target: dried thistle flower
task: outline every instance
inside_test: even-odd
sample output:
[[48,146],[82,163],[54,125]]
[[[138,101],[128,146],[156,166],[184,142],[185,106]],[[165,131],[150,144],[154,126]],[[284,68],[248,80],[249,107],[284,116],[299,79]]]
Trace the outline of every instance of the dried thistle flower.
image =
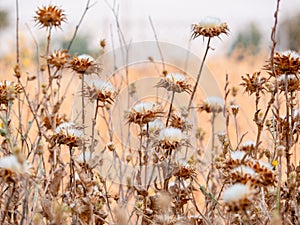
[[112,104],[117,94],[117,93],[112,84],[109,82],[104,81],[98,78],[94,79],[90,79],[87,83],[85,90],[86,95],[92,100],[97,100],[105,104],[105,103]]
[[243,151],[250,153],[254,151],[255,149],[256,143],[254,141],[250,140],[243,142],[241,146],[240,145],[240,150]]
[[[274,56],[274,67],[276,75],[287,74],[299,74],[300,70],[300,58],[299,54],[293,51],[287,50],[289,51],[281,52],[276,52]],[[273,74],[272,73],[272,66],[270,62],[270,60],[267,65],[263,68],[266,69],[272,76],[276,76]]]
[[174,150],[181,146],[187,146],[189,145],[189,141],[187,137],[180,129],[172,127],[168,127],[163,129],[162,129],[157,137],[154,145],[163,149],[166,150],[167,156],[170,152],[170,151]]
[[127,116],[127,121],[130,123],[135,123],[141,125],[143,125],[155,120],[163,115],[163,113],[160,106],[155,103],[149,102],[142,102],[133,106],[129,111],[126,116]]
[[177,73],[169,73],[171,74],[167,74],[163,79],[162,78],[156,86],[158,87],[162,87],[169,91],[172,91],[180,93],[183,92],[191,93],[191,85],[187,83],[187,79],[185,75]]
[[239,161],[239,162],[243,160],[246,160],[247,159],[247,155],[246,157],[247,153],[244,151],[232,151],[230,154],[230,159],[235,161]]
[[170,126],[173,127],[177,128],[183,131],[187,131],[192,129],[192,124],[189,120],[188,118],[182,116],[182,114],[177,113],[173,113],[172,115],[171,113],[170,120]]
[[158,134],[161,129],[165,128],[165,125],[161,119],[155,119],[155,120],[148,123],[148,126],[146,123],[143,127],[143,134],[146,134],[147,133],[147,129],[148,129],[148,133],[151,135],[152,133],[153,135]]
[[260,72],[256,72],[251,75],[247,74],[246,75],[247,77],[242,76],[242,80],[245,81],[239,85],[246,87],[245,88],[245,92],[248,92],[249,95],[251,95],[254,93],[258,93],[262,92],[263,93],[266,89],[264,86],[265,83],[266,85],[267,79],[265,78],[260,76]]
[[85,162],[88,166],[88,168],[93,168],[99,164],[100,162],[100,155],[96,153],[91,154],[91,152],[87,151],[83,152],[85,153],[81,152],[81,154],[77,157],[76,161],[79,165],[84,166],[84,164]]
[[56,127],[63,123],[68,121],[65,114],[64,115],[56,114],[55,115],[51,114],[46,116],[43,119],[43,126],[45,126],[47,130],[49,130],[53,128],[54,128],[55,125]]
[[256,174],[254,169],[248,166],[243,165],[239,165],[238,167],[233,168],[232,172],[231,170],[228,177],[226,178],[228,179],[230,183],[240,183],[244,184],[249,183],[249,184],[256,183]]
[[259,177],[257,184],[263,186],[274,185],[277,179],[272,167],[272,165],[263,161],[259,160],[255,161],[249,161],[246,165],[252,168],[253,168]]
[[74,123],[66,122],[61,124],[56,128],[55,133],[51,138],[51,140],[55,143],[60,145],[62,144],[66,145],[70,147],[77,147],[82,145],[84,141],[84,134],[82,129],[78,127],[76,127]]
[[228,26],[225,22],[221,22],[221,20],[217,18],[213,17],[207,17],[205,18],[197,24],[193,24],[192,27],[192,33],[193,31],[192,38],[194,39],[200,36],[209,37],[216,37],[223,33],[227,35],[229,30]]
[[100,69],[96,62],[94,58],[88,55],[84,54],[83,55],[75,56],[73,58],[70,63],[71,64],[71,68],[78,73],[83,74],[89,74],[96,73],[100,71]]
[[228,207],[229,211],[237,211],[242,210],[246,208],[250,205],[251,205],[253,200],[255,191],[248,184],[236,183],[231,186],[224,191],[223,196],[223,200]]
[[50,65],[59,69],[63,68],[66,63],[67,63],[69,58],[70,58],[70,55],[66,49],[62,50],[55,50],[52,54],[47,57],[47,61]]
[[202,111],[206,111],[208,113],[219,113],[223,111],[224,107],[224,100],[220,97],[214,96],[210,96],[206,98],[203,104],[199,106],[199,110]]
[[10,155],[0,158],[0,177],[4,180],[8,182],[9,181],[14,181],[22,176],[25,176],[30,175],[30,171],[32,167],[26,160],[24,157],[19,154],[17,156],[15,155]]
[[233,115],[236,116],[238,114],[240,106],[239,108],[239,105],[235,105],[233,104],[231,105],[230,106],[231,110]]
[[11,81],[10,81],[5,80],[0,82],[0,104],[6,105],[7,106],[9,102],[11,102],[16,98],[17,94],[22,92],[22,89],[20,85],[15,83]]
[[287,87],[287,91],[290,92],[299,91],[300,89],[300,81],[298,76],[294,74],[283,74],[279,76],[276,79],[278,86],[278,87],[280,91],[285,92],[286,90],[286,85]]
[[175,169],[174,176],[179,177],[185,179],[191,178],[195,178],[197,174],[196,168],[187,162],[183,161],[180,161],[176,164]]
[[36,11],[36,15],[34,18],[34,19],[37,23],[39,25],[42,27],[60,27],[62,22],[64,22],[66,21],[66,17],[63,10],[57,7],[57,6],[50,5],[48,6],[44,6]]

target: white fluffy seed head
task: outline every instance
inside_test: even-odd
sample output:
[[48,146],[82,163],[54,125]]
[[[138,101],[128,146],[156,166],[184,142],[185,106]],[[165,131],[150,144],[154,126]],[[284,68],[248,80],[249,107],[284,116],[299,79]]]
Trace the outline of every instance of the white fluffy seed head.
[[185,136],[180,129],[172,127],[168,127],[161,130],[159,134],[159,140],[163,141],[167,141],[171,143],[174,142],[181,142],[185,137]]
[[175,83],[182,82],[186,81],[186,76],[182,74],[176,73],[169,73],[171,74],[167,74],[165,78],[167,81],[177,84]]
[[142,102],[137,104],[132,107],[132,111],[134,111],[142,114],[145,113],[149,112],[150,111],[155,111],[156,107],[157,109],[157,105],[156,103],[148,102]]
[[74,123],[68,122],[66,122],[61,124],[56,128],[55,132],[58,134],[63,134],[67,136],[82,137],[84,136],[83,130],[81,129],[76,128]]
[[281,54],[285,56],[290,56],[292,58],[297,59],[295,58],[300,58],[300,56],[297,52],[290,50],[288,50],[281,53]]
[[225,190],[223,194],[223,201],[227,204],[232,204],[240,202],[246,199],[248,199],[252,197],[253,192],[248,184],[237,183],[235,184],[234,184]]
[[254,169],[253,169],[250,167],[243,165],[241,165],[233,169],[233,172],[236,172],[246,175],[246,174],[251,175],[255,175],[255,173]]
[[16,174],[24,174],[29,173],[29,171],[31,167],[26,160],[22,162],[21,163],[15,155],[10,155],[0,158],[0,169],[3,169],[8,170]]
[[89,60],[91,62],[95,62],[95,59],[91,56],[87,54],[82,54],[78,56],[78,59]]
[[208,27],[212,27],[217,26],[222,24],[221,20],[219,18],[215,17],[208,16],[208,17],[203,18],[199,23],[199,25]]
[[231,151],[230,157],[231,155],[231,159],[236,160],[241,160],[245,157],[246,153],[245,151],[233,151],[232,153]]

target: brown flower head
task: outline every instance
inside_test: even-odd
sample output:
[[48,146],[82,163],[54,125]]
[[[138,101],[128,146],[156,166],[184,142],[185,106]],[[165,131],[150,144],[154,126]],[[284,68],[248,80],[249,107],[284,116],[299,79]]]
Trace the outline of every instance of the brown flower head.
[[245,92],[248,92],[249,95],[251,95],[254,93],[258,92],[262,92],[263,93],[266,89],[264,85],[266,84],[267,80],[266,78],[260,76],[260,72],[256,72],[251,75],[247,74],[246,75],[247,77],[242,76],[242,80],[245,81],[239,85],[246,87],[245,88]]
[[177,128],[183,131],[187,131],[192,129],[192,124],[189,119],[183,116],[181,115],[183,114],[177,113],[173,113],[172,115],[171,113],[170,120],[170,126],[173,127]]
[[287,91],[290,92],[299,91],[300,89],[300,81],[298,76],[294,74],[283,74],[279,76],[276,79],[278,86],[278,87],[281,92],[285,92],[287,87]]
[[250,153],[254,151],[255,149],[256,143],[254,141],[250,140],[243,142],[242,144],[239,148],[240,150],[245,152]]
[[272,185],[270,186],[274,185],[277,180],[276,176],[273,170],[272,165],[263,161],[259,160],[255,161],[250,161],[247,163],[247,167],[248,166],[254,169],[254,170],[257,174],[259,178],[258,179],[257,185],[265,186]]
[[0,158],[0,177],[4,180],[8,182],[9,181],[14,181],[22,176],[26,175],[30,175],[30,171],[32,167],[30,165],[26,160],[24,156],[23,156],[19,154],[15,155],[10,155]]
[[163,113],[160,106],[154,103],[150,102],[142,102],[135,105],[131,108],[127,114],[127,121],[130,123],[135,123],[141,125],[143,125],[155,120],[163,115]]
[[90,79],[87,83],[85,90],[87,96],[92,100],[97,100],[103,103],[109,103],[109,104],[113,103],[114,100],[117,94],[116,90],[114,88],[110,82],[107,82],[102,80],[98,78],[94,79]]
[[77,127],[76,127],[74,123],[66,122],[61,124],[56,128],[55,133],[51,138],[51,141],[55,143],[53,144],[59,144],[59,145],[63,144],[68,146],[71,147],[77,147],[82,145],[84,141],[84,134],[82,129]]
[[52,54],[47,57],[47,61],[50,65],[59,69],[63,68],[64,66],[67,62],[70,57],[70,55],[66,49],[62,50],[55,50]]
[[175,169],[174,176],[183,178],[184,179],[193,178],[191,177],[196,177],[197,173],[195,167],[187,162],[183,161],[179,161],[175,167]]
[[192,38],[194,39],[200,36],[209,37],[211,38],[212,37],[218,36],[223,33],[224,34],[228,34],[229,29],[227,24],[223,22],[222,23],[220,19],[213,17],[207,17],[201,21],[197,24],[193,24],[192,27],[193,35],[192,33]]
[[171,74],[167,74],[161,81],[160,79],[159,83],[155,86],[159,87],[163,87],[167,89],[168,91],[172,91],[180,93],[183,92],[191,93],[191,85],[187,83],[187,79],[185,75],[180,74],[176,73],[169,73]]
[[47,128],[45,129],[49,130],[53,128],[56,127],[65,122],[67,122],[67,119],[65,113],[64,115],[56,114],[55,115],[51,114],[52,115],[48,115],[43,118],[43,125]]
[[239,183],[235,183],[237,184],[234,184],[228,188],[223,192],[223,200],[228,208],[229,211],[235,211],[244,210],[249,206],[251,205],[254,198],[255,191],[254,189],[250,187],[250,185]]
[[243,165],[239,165],[231,171],[230,172],[228,177],[227,178],[229,183],[240,183],[244,184],[248,183],[250,184],[255,183],[257,182],[255,170],[253,168]]
[[10,81],[5,80],[0,82],[0,104],[6,105],[7,106],[9,102],[11,102],[16,98],[17,94],[22,92],[22,89],[20,85]]
[[[300,71],[300,58],[299,54],[293,51],[286,51],[284,52],[276,52],[274,56],[274,67],[276,75],[287,74],[298,74]],[[272,66],[270,60],[267,65],[264,67],[271,75],[276,76],[272,74]]]
[[189,142],[188,138],[180,129],[172,127],[168,127],[161,130],[154,144],[157,147],[159,147],[166,151],[167,155],[171,152],[170,151],[177,149],[181,146],[189,146]]
[[70,63],[71,64],[71,68],[78,73],[83,74],[89,74],[96,73],[100,71],[100,69],[96,62],[94,58],[88,55],[84,54],[83,55],[75,56],[73,58]]
[[38,8],[37,12],[36,10],[36,15],[34,18],[34,19],[37,23],[39,25],[42,27],[60,27],[62,22],[66,21],[66,17],[63,10],[57,7],[58,6],[48,5],[50,6],[45,6],[41,8]]
[[210,96],[206,98],[203,104],[199,106],[199,110],[202,111],[206,111],[208,113],[219,113],[223,111],[224,107],[224,100],[220,97],[214,96]]
[[161,119],[155,119],[155,120],[148,123],[148,126],[146,123],[143,127],[143,130],[142,131],[145,136],[147,133],[147,131],[150,136],[154,136],[158,134],[159,133],[161,129],[165,128],[165,125]]

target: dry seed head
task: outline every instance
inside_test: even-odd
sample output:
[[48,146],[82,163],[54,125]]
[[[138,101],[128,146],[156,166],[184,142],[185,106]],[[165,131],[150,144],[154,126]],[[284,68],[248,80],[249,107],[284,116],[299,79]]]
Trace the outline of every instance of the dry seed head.
[[233,172],[237,172],[241,174],[245,174],[243,175],[247,174],[251,175],[255,175],[255,170],[253,168],[243,165],[241,165],[233,169]]
[[113,142],[108,142],[110,143],[106,143],[108,144],[106,145],[109,150],[111,151],[115,151],[115,146]]
[[283,74],[279,76],[276,79],[280,91],[285,92],[287,85],[287,90],[288,92],[299,91],[300,89],[300,81],[298,76],[294,74]]
[[94,79],[90,79],[87,83],[85,90],[85,94],[92,100],[97,100],[103,103],[105,103],[112,104],[117,94],[117,93],[112,84],[109,82],[104,81],[98,78]]
[[161,130],[159,134],[155,143],[156,146],[160,147],[165,150],[174,150],[181,146],[185,146],[189,145],[189,142],[187,137],[185,134],[184,135],[180,129],[171,127],[169,127]]
[[44,6],[36,11],[36,15],[34,18],[34,19],[37,23],[39,25],[42,27],[60,27],[62,22],[64,22],[66,21],[66,17],[63,10],[57,7],[57,6],[50,5],[48,6]]
[[244,151],[232,151],[230,154],[230,158],[233,160],[243,161],[241,160],[245,159],[248,157],[245,158],[246,154],[246,152]]
[[129,111],[126,116],[127,116],[127,121],[130,123],[135,123],[141,125],[143,125],[153,121],[159,117],[160,117],[164,114],[163,113],[160,106],[155,103],[149,102],[142,102],[133,106]]
[[[20,176],[29,175],[30,175],[31,165],[25,160],[20,158],[22,158],[23,157],[18,157],[15,155],[10,155],[0,158],[0,177],[5,180],[7,181],[14,180],[20,177]],[[17,154],[20,155],[20,153]]]
[[76,147],[81,146],[84,142],[84,136],[83,129],[76,127],[74,123],[66,122],[61,124],[56,128],[55,133],[51,138],[51,139],[55,144],[59,144],[59,145],[63,144],[68,146],[71,147]]
[[159,83],[155,86],[159,87],[163,87],[167,89],[168,91],[172,91],[180,93],[183,92],[191,93],[191,85],[187,83],[187,79],[185,75],[177,73],[169,73],[171,74],[167,74],[161,81],[160,79]]
[[260,72],[256,72],[251,75],[247,74],[246,75],[247,77],[242,76],[242,80],[245,81],[239,85],[246,87],[245,88],[245,92],[248,92],[249,95],[251,95],[254,93],[259,93],[262,92],[263,94],[266,89],[264,85],[266,84],[267,80],[266,78],[260,76]]
[[192,129],[192,124],[188,118],[184,117],[179,113],[173,113],[172,115],[171,113],[170,120],[170,126],[173,127],[177,128],[183,131],[188,131]]
[[18,94],[22,92],[22,88],[19,84],[15,84],[14,82],[6,80],[0,82],[0,104],[6,105],[7,106],[9,102],[13,101],[17,96],[17,94]]
[[[286,51],[284,52],[276,52],[274,56],[274,67],[276,75],[287,74],[299,74],[300,70],[300,58],[299,54],[293,51]],[[274,76],[274,74],[272,74],[272,66],[270,62],[270,60],[265,67],[265,68],[270,74]]]
[[240,145],[240,149],[241,151],[250,152],[250,153],[254,151],[255,149],[256,143],[254,141],[250,140],[243,142],[241,146]]
[[228,34],[229,29],[227,23],[223,22],[222,23],[220,19],[213,17],[207,17],[205,18],[197,24],[193,24],[192,27],[192,38],[194,39],[200,36],[209,37],[217,37],[221,34]]
[[255,161],[249,161],[246,165],[252,168],[253,168],[259,177],[259,183],[257,183],[264,186],[273,185],[274,185],[277,179],[272,167],[272,165],[263,161],[259,160]]
[[231,110],[234,116],[236,116],[238,114],[240,106],[239,108],[239,105],[230,105]]
[[230,172],[227,178],[230,183],[240,183],[244,184],[248,183],[252,185],[253,184],[257,183],[257,177],[254,169],[250,167],[243,165],[239,165],[239,166],[235,168],[231,171]]
[[254,190],[247,184],[238,183],[234,184],[228,188],[223,192],[223,200],[228,207],[229,207],[229,211],[236,211],[244,209],[251,204],[254,196]]
[[53,128],[54,128],[54,124],[56,126],[58,126],[63,123],[68,121],[65,114],[63,115],[58,114],[52,115],[53,114],[49,115],[48,115],[43,118],[43,126],[45,126],[47,130],[49,130]]
[[196,177],[197,173],[195,167],[191,165],[187,162],[183,161],[179,161],[175,166],[175,169],[174,176],[181,178],[186,179],[194,177]]
[[147,132],[147,126],[148,128],[148,132],[150,135],[153,134],[158,134],[161,129],[165,128],[165,125],[161,119],[155,119],[155,120],[148,123],[148,127],[146,123],[143,127],[143,134],[146,134]]
[[55,50],[52,54],[47,57],[47,61],[50,65],[59,69],[63,68],[66,63],[67,63],[69,58],[70,58],[70,55],[66,49],[62,50]]
[[214,96],[211,96],[207,97],[202,105],[200,105],[199,110],[202,111],[206,111],[208,113],[219,113],[223,111],[224,107],[224,100],[220,97]]
[[75,56],[73,58],[70,63],[71,64],[71,68],[78,73],[83,74],[87,74],[97,73],[101,70],[100,69],[96,62],[94,58],[88,55],[84,54],[83,55]]

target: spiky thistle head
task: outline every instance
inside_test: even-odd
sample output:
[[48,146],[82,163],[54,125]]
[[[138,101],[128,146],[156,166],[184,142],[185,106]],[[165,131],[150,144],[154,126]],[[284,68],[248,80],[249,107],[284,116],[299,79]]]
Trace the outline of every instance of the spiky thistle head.
[[229,29],[227,23],[223,22],[218,18],[214,17],[206,17],[197,24],[193,24],[192,27],[192,38],[194,39],[200,36],[213,38],[211,37],[217,37],[222,34],[222,33],[227,35],[229,31]]
[[63,10],[58,7],[54,5],[50,5],[48,6],[44,6],[40,8],[38,8],[36,12],[36,16],[34,18],[35,22],[42,27],[47,27],[45,28],[54,27],[60,27],[62,22],[64,22],[66,21],[66,17]]

